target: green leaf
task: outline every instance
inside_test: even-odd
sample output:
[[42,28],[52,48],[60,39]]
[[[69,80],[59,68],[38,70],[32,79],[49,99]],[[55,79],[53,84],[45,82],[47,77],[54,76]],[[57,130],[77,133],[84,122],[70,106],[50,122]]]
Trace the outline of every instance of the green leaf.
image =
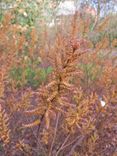
[[54,69],[50,66],[48,67],[46,72],[48,73],[46,74],[50,74],[53,70]]
[[0,24],[2,22],[3,18],[3,13],[0,13]]

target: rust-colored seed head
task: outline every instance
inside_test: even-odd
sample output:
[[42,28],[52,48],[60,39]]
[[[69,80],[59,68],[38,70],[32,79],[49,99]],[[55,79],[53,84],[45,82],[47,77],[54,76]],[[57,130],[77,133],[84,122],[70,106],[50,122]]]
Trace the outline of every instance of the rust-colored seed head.
[[70,41],[71,47],[73,48],[73,52],[74,51],[80,48],[80,41],[77,39],[73,39],[71,40]]

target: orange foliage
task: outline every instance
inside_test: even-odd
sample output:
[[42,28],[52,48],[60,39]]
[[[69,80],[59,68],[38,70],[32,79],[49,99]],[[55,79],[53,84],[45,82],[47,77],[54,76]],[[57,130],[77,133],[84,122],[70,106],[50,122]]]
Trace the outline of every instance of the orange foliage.
[[[117,68],[116,61],[113,62],[113,59],[108,51],[104,51],[104,48],[107,48],[107,40],[105,39],[98,44],[95,49],[91,49],[91,44],[85,35],[77,36],[79,26],[77,24],[77,13],[72,21],[72,25],[69,25],[71,31],[67,34],[58,32],[50,45],[48,33],[44,34],[46,38],[42,43],[46,43],[40,47],[39,52],[37,52],[37,36],[36,31],[34,28],[30,34],[31,40],[26,39],[24,30],[17,25],[13,25],[10,23],[11,15],[6,16],[2,24],[0,31],[0,60],[1,64],[0,75],[0,100],[1,104],[0,111],[0,138],[3,143],[5,151],[4,154],[14,156],[18,154],[27,156],[38,155],[38,154],[51,156],[68,155],[68,156],[72,155],[89,156],[98,155],[103,156],[107,154],[112,155],[115,153],[116,145],[116,131],[117,113],[116,115],[117,107],[116,105],[117,101]],[[34,90],[33,88],[24,86],[18,89],[12,79],[11,84],[8,75],[11,68],[12,67],[20,65],[25,68],[26,64],[26,60],[23,54],[24,46],[29,43],[31,45],[27,48],[29,53],[28,57],[35,59],[34,55],[42,54],[41,59],[46,60],[53,70],[49,75],[46,83],[41,84],[38,89]],[[86,22],[90,23],[90,21],[85,22],[83,33],[87,33],[90,29],[86,26]],[[23,79],[25,81],[24,76]]]

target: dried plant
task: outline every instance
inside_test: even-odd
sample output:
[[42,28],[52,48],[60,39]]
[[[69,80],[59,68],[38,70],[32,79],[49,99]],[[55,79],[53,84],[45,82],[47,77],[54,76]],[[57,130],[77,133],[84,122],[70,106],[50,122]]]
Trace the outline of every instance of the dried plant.
[[4,146],[8,144],[10,141],[10,135],[9,122],[9,118],[5,111],[3,110],[1,104],[0,107],[0,137],[1,141],[3,141]]
[[[0,60],[1,64],[0,75],[0,128],[0,136],[1,142],[4,146],[4,154],[12,156],[18,155],[35,156],[39,155],[52,156],[70,155],[89,156],[98,155],[103,156],[110,155],[114,155],[116,151],[116,127],[117,117],[116,113],[117,93],[117,72],[116,57],[112,55],[109,47],[107,37],[103,38],[93,47],[89,38],[91,19],[83,18],[78,12],[70,19],[71,25],[68,21],[66,30],[63,33],[64,23],[62,23],[63,28],[59,29],[55,36],[51,36],[47,30],[42,37],[42,43],[37,36],[36,28],[29,31],[16,24],[11,24],[12,15],[6,15],[1,25],[0,34]],[[101,24],[96,26],[96,31],[102,32],[108,21],[104,20]]]

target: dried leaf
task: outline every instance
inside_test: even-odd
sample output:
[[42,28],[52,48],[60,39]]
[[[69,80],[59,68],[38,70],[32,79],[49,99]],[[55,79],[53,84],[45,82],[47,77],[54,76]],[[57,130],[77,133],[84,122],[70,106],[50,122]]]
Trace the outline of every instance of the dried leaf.
[[30,128],[36,126],[40,124],[40,120],[38,119],[33,122],[29,124],[23,125],[24,128]]

